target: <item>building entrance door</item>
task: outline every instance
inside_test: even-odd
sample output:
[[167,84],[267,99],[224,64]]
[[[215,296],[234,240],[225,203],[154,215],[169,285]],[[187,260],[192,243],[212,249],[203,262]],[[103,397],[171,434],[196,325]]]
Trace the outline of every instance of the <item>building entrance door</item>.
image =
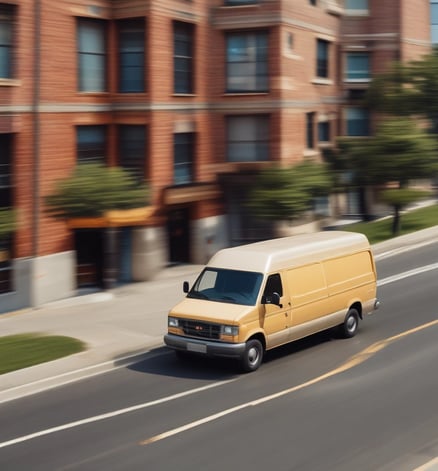
[[167,227],[169,246],[170,263],[190,263],[190,210],[187,208],[181,208],[170,210],[168,214]]
[[103,286],[104,251],[104,231],[101,229],[77,229],[75,232],[75,243],[77,267],[77,288]]

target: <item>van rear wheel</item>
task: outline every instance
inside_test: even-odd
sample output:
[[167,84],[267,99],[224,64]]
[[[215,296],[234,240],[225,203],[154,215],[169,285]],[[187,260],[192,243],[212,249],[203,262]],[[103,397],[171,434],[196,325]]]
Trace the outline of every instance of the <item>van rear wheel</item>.
[[351,308],[348,312],[343,323],[339,327],[339,331],[343,338],[351,338],[355,336],[357,332],[359,324],[359,313],[355,308]]
[[262,343],[256,339],[251,339],[246,343],[246,347],[241,359],[241,367],[244,372],[251,372],[257,370],[261,364],[263,359],[263,355],[264,351]]

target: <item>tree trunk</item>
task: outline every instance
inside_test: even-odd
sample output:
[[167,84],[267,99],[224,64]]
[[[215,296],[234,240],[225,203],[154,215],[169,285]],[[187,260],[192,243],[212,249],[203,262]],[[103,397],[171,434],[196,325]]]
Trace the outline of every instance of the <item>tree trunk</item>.
[[394,236],[399,234],[401,228],[400,213],[400,206],[398,205],[394,205],[394,212],[392,228],[392,235]]

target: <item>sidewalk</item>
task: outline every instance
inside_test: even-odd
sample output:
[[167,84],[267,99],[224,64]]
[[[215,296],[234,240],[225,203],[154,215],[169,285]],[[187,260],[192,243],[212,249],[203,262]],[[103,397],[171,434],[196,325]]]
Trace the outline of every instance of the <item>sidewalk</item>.
[[[20,333],[37,332],[75,337],[85,342],[88,348],[84,352],[61,359],[6,374],[0,376],[0,403],[108,370],[115,367],[133,363],[163,347],[163,336],[167,329],[167,313],[170,308],[183,298],[182,283],[184,279],[192,283],[203,267],[200,265],[182,265],[168,268],[153,281],[129,284],[109,291],[80,296],[48,304],[36,309],[31,309],[0,315],[0,328],[1,336]],[[377,260],[435,241],[438,237],[438,226],[386,241],[372,247]]]

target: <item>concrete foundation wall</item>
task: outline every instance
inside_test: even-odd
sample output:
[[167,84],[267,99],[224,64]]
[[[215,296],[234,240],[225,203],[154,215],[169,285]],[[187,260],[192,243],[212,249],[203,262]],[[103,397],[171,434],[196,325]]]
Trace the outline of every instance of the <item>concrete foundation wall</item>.
[[203,264],[207,263],[214,253],[221,249],[225,248],[229,246],[229,241],[227,229],[227,215],[220,215],[201,219],[192,222],[192,242],[191,253],[193,254],[192,258],[192,262],[196,264]]
[[73,296],[76,294],[75,269],[75,258],[73,250],[37,258],[24,258],[13,260],[13,282],[14,290],[13,292],[0,295],[0,313],[4,313],[30,307],[37,307],[43,304]]
[[165,267],[168,261],[167,246],[167,238],[165,228],[161,227],[142,228],[134,229],[132,235],[132,277],[134,281],[148,281],[153,279],[156,273]]

